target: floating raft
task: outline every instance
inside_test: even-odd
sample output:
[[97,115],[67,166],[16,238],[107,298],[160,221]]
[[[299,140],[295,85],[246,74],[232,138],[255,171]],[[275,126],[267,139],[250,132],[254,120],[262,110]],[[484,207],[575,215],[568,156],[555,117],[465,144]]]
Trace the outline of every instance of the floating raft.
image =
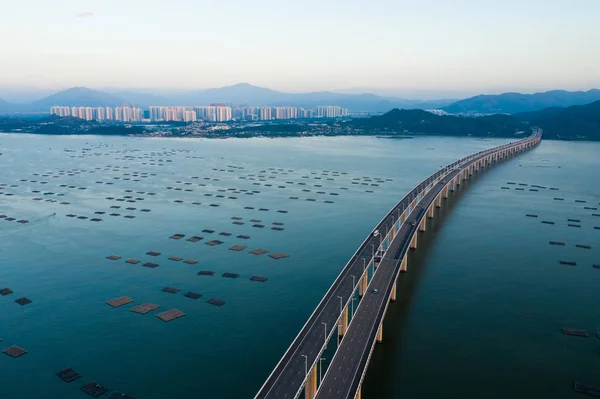
[[135,264],[141,263],[139,262],[141,261],[134,259],[130,259],[126,260],[126,263]]
[[558,262],[563,265],[567,265],[576,266],[576,262],[574,261],[565,261],[562,260]]
[[185,241],[193,242],[197,242],[203,239],[203,237],[198,236],[194,236],[189,238]]
[[218,306],[223,306],[226,302],[222,300],[214,298],[211,298],[206,301],[206,302],[213,305]]
[[155,268],[159,266],[158,264],[150,262],[147,262],[143,264],[144,267],[153,268]]
[[537,218],[538,216],[539,215],[531,214],[526,214],[526,218],[527,217]]
[[113,260],[117,260],[121,259],[121,256],[114,255],[110,255],[106,257],[106,259]]
[[265,277],[257,276],[253,276],[249,279],[252,281],[262,282],[266,282],[267,280],[267,278]]
[[575,391],[581,393],[589,395],[589,396],[598,397],[600,398],[600,388],[597,388],[580,383],[579,382],[575,382],[573,387]]
[[56,373],[57,376],[67,383],[76,380],[82,376],[71,368],[66,368]]
[[9,288],[3,288],[5,289],[0,289],[0,295],[3,296],[9,295],[13,293],[13,291]]
[[147,255],[154,256],[159,256],[161,253],[160,252],[150,251],[146,253]]
[[591,249],[591,246],[590,245],[576,244],[577,249],[578,248],[587,249]]
[[202,297],[202,295],[194,292],[189,292],[183,295],[185,296],[185,297],[197,300],[198,299],[201,297]]
[[269,252],[268,250],[260,248],[257,249],[249,251],[252,254],[257,255],[261,255],[266,253]]
[[108,389],[101,385],[93,381],[86,384],[81,387],[81,390],[89,394],[94,397],[97,397],[107,392],[109,390]]
[[234,251],[241,251],[247,248],[246,246],[240,245],[235,245],[231,247],[230,246],[229,250]]
[[132,301],[134,300],[129,297],[125,296],[120,296],[122,297],[115,298],[108,301],[106,303],[115,308],[118,307],[122,306],[129,303],[134,302]]
[[22,306],[25,305],[32,303],[33,302],[29,299],[25,297],[23,297],[18,299],[14,301]]
[[579,223],[582,221],[578,219],[568,219],[568,222],[575,222]]
[[569,227],[575,227],[579,228],[582,226],[578,224],[568,224]]
[[586,201],[584,200],[575,200],[576,203],[586,203]]
[[183,312],[177,309],[172,309],[158,314],[155,316],[166,322],[168,322],[185,316],[186,314]]
[[16,358],[28,353],[28,351],[20,347],[16,346],[11,346],[8,348],[3,350],[3,353],[14,358]]
[[541,223],[553,225],[555,224],[555,222],[549,221],[542,221]]
[[199,271],[197,274],[199,275],[212,276],[214,275],[214,271],[209,271],[203,270],[205,271]]
[[186,236],[183,234],[175,234],[169,237],[169,238],[173,239],[178,240]]
[[584,337],[588,337],[588,334],[586,330],[582,329],[576,329],[566,328],[562,328],[561,331],[566,335],[570,335]]
[[178,293],[181,290],[176,288],[170,287],[165,287],[161,290],[164,292],[174,294]]
[[183,259],[183,258],[176,256],[172,256],[167,259],[174,261],[179,261]]
[[564,246],[567,245],[563,242],[553,241],[549,241],[550,245]]
[[277,253],[273,253],[269,255],[271,258],[276,259],[282,259],[291,256],[285,253],[279,252]]
[[224,273],[223,272],[222,277],[233,278],[235,278],[239,277],[239,274],[233,273]]
[[211,241],[205,243],[205,244],[210,246],[214,246],[218,245],[223,244],[223,242],[219,240],[213,240]]
[[[250,239],[250,236],[244,235],[238,235],[237,238],[242,239]],[[598,227],[599,228],[600,230],[600,227]]]
[[145,303],[140,305],[139,305],[131,309],[132,312],[142,314],[146,314],[152,311],[157,309],[161,306],[155,304],[149,303]]
[[196,264],[199,262],[196,260],[190,259],[186,259],[185,261],[184,259],[184,263],[194,265],[192,264]]

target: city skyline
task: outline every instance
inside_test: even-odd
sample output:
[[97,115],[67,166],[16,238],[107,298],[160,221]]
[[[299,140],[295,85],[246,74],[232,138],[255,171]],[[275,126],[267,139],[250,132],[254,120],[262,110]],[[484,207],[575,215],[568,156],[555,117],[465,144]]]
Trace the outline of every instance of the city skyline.
[[[509,91],[531,92],[551,89],[582,90],[600,86],[600,54],[588,50],[595,47],[595,17],[600,11],[600,3],[592,0],[558,1],[532,0],[524,4],[515,0],[495,4],[466,0],[451,4],[433,0],[420,4],[404,1],[379,0],[374,2],[309,1],[293,14],[272,0],[262,0],[252,4],[240,1],[205,4],[182,0],[174,0],[166,10],[162,3],[137,1],[123,2],[89,0],[83,9],[79,2],[65,0],[53,3],[32,0],[9,7],[0,17],[0,33],[6,38],[19,31],[19,40],[7,40],[0,43],[4,61],[0,67],[0,86],[50,88],[64,88],[73,86],[175,89],[200,89],[250,81],[257,85],[293,92],[328,90],[390,90],[417,98],[458,96]],[[264,39],[267,45],[260,51],[241,38]],[[169,48],[168,56],[153,56],[157,48]]]
[[220,103],[207,106],[149,106],[146,118],[143,109],[133,105],[123,104],[117,107],[65,106],[54,105],[50,109],[50,115],[55,115],[61,117],[74,117],[90,121],[102,121],[141,122],[146,121],[159,122],[163,121],[192,122],[200,121],[217,122],[226,122],[234,120],[241,121],[261,121],[320,118],[338,118],[348,116],[348,109],[338,106],[328,105],[315,107],[311,109],[307,109],[300,107],[274,106],[239,106],[233,107]]

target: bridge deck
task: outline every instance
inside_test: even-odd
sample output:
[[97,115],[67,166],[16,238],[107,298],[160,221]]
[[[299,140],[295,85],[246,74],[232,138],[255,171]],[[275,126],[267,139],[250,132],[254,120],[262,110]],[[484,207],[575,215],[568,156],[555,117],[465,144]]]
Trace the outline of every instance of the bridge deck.
[[[373,260],[374,253],[381,244],[381,240],[400,216],[428,185],[443,175],[446,182],[459,174],[461,169],[470,165],[490,154],[489,150],[466,157],[451,164],[435,173],[422,182],[403,198],[382,220],[375,229],[383,233],[376,237],[370,234],[344,268],[257,394],[255,399],[272,398],[296,398],[301,392],[307,376],[306,369],[310,370],[317,362],[324,349],[327,330],[327,340],[336,333],[342,307],[346,307],[357,284],[367,265]],[[318,398],[354,398],[362,377],[379,324],[383,318],[392,287],[399,270],[399,261],[407,250],[409,240],[402,240],[412,228],[411,222],[418,222],[424,215],[420,208],[426,209],[446,184],[440,181],[424,196],[410,213],[388,248],[369,286],[378,288],[380,294],[365,293],[353,318],[352,324],[336,353],[318,392]],[[511,143],[494,149],[509,148]]]

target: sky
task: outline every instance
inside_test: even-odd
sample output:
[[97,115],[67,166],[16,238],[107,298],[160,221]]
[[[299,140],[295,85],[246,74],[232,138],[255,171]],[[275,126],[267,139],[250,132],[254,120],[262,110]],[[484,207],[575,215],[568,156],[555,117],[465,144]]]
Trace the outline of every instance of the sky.
[[551,89],[584,90],[600,87],[600,0],[226,0],[0,0],[0,87],[58,89],[79,86],[98,88],[198,89],[224,86],[244,82],[283,91],[296,92],[327,90],[377,91],[426,98],[509,91],[533,92]]

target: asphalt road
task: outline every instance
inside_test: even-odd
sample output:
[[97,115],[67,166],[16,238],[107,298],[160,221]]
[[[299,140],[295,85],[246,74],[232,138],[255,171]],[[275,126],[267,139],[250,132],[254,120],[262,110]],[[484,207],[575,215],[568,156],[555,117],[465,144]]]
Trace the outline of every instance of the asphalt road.
[[[257,394],[255,399],[270,398],[286,399],[295,397],[302,389],[306,374],[306,368],[310,369],[320,356],[325,344],[325,329],[330,334],[337,326],[340,313],[340,297],[343,307],[347,303],[353,290],[353,281],[357,285],[364,270],[364,265],[369,263],[375,249],[379,247],[381,239],[400,215],[426,186],[442,174],[449,173],[446,182],[460,172],[454,168],[459,165],[467,165],[488,154],[490,150],[476,154],[475,159],[467,157],[457,161],[440,170],[422,182],[401,200],[384,218],[375,228],[382,233],[377,237],[370,234],[344,268]],[[360,383],[360,379],[367,362],[372,342],[385,309],[391,289],[399,268],[398,259],[393,259],[405,235],[411,227],[411,222],[416,220],[422,203],[425,209],[446,184],[439,182],[409,215],[408,222],[404,223],[387,250],[370,285],[369,292],[362,298],[351,328],[348,332],[330,366],[319,392],[318,398],[353,398]],[[370,292],[374,287],[379,289],[379,294],[374,295]]]

